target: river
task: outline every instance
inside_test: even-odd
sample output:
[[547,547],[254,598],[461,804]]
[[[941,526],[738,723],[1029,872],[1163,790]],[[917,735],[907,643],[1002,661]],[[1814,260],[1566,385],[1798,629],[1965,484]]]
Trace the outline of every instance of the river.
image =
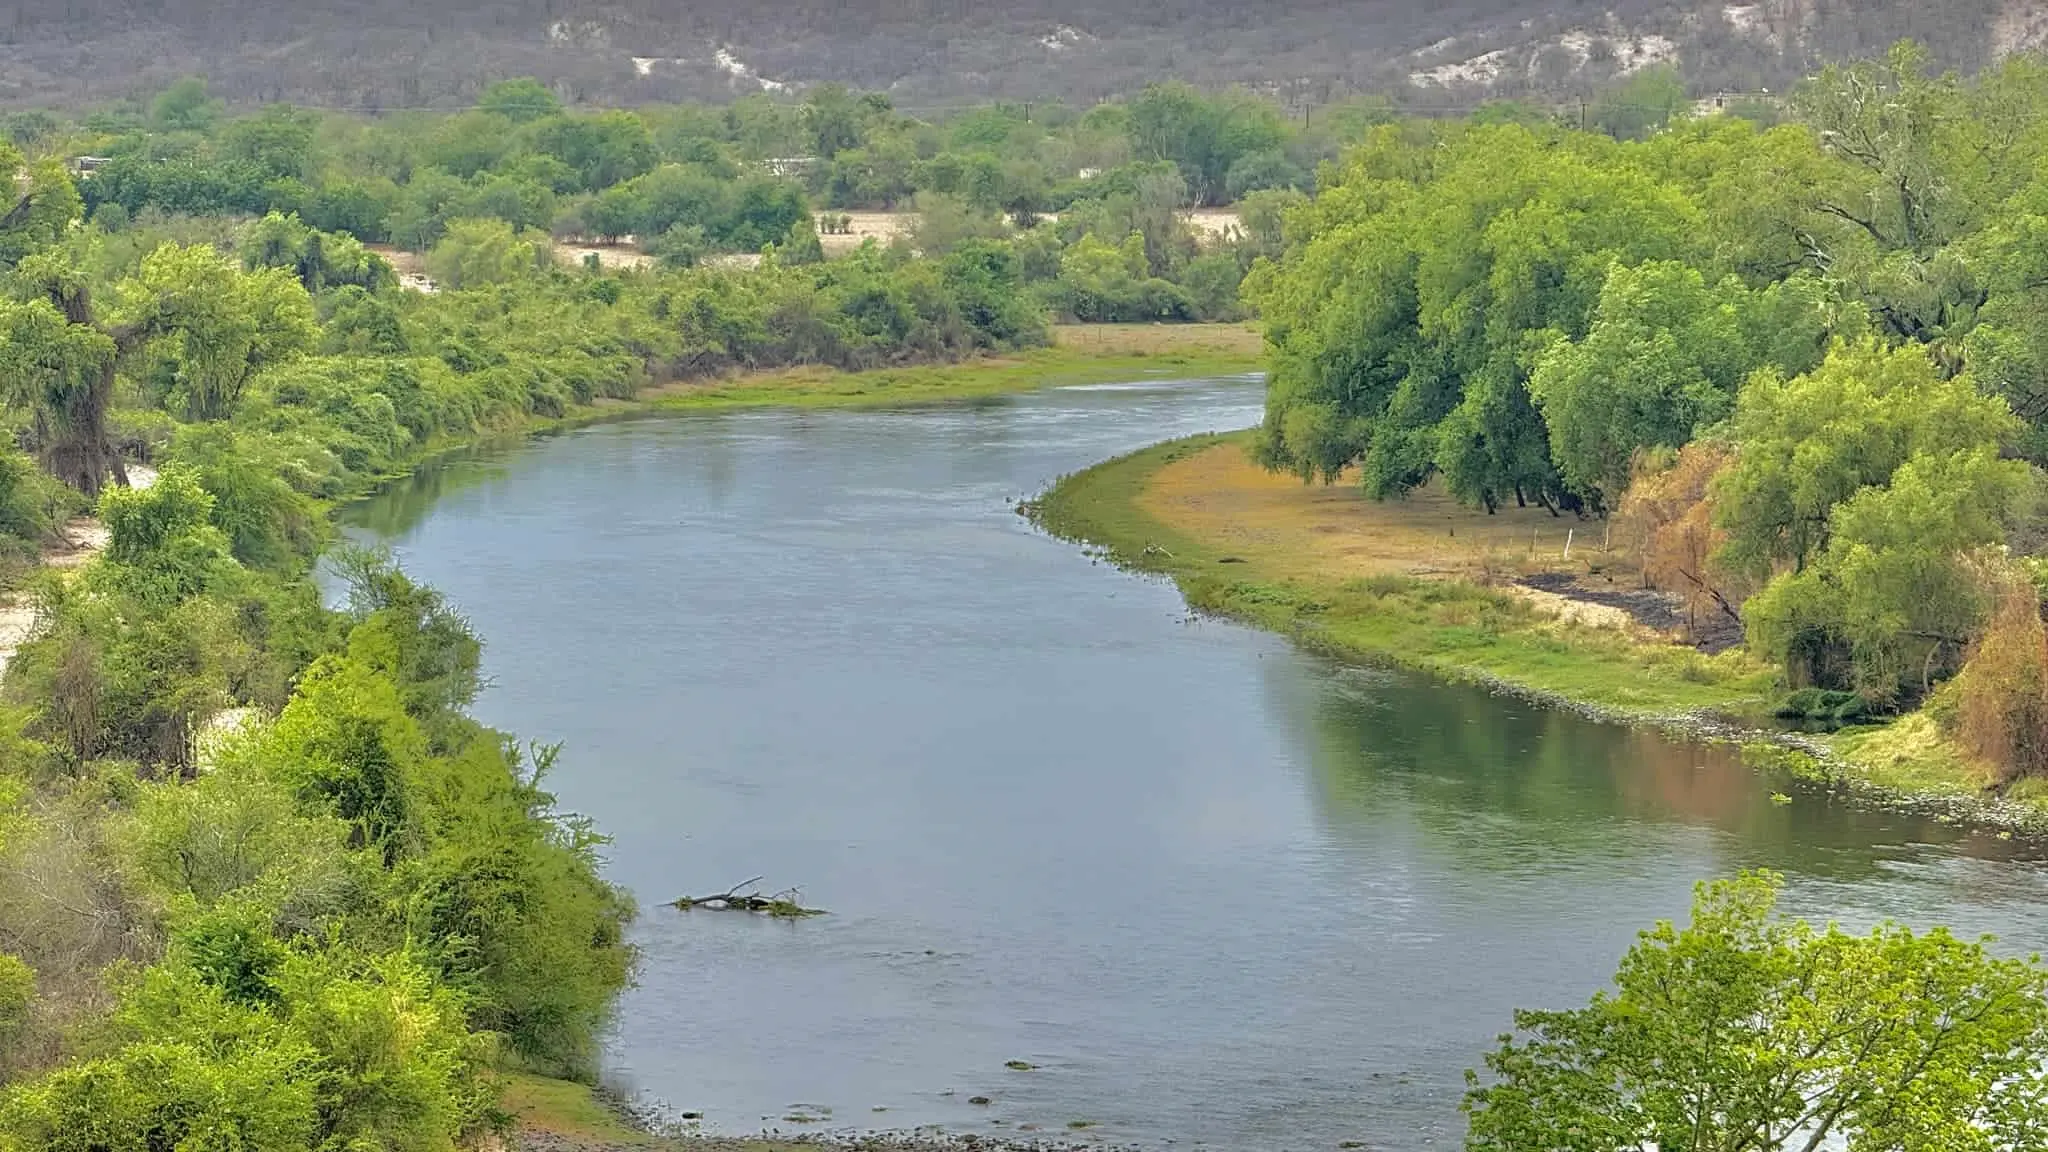
[[[351,531],[389,541],[411,573],[447,592],[487,641],[483,721],[567,748],[551,787],[610,834],[609,874],[639,898],[640,980],[624,999],[607,1061],[615,1081],[721,1131],[948,1128],[1164,1147],[1409,1150],[1458,1146],[1462,1081],[1518,1007],[1577,1005],[1604,983],[1639,928],[1685,913],[1694,881],[1755,865],[1783,870],[1795,912],[1860,924],[1882,915],[2001,934],[2011,947],[2048,947],[2048,875],[2024,847],[1759,778],[1726,754],[1400,673],[1342,667],[1231,623],[1192,619],[1172,587],[1121,573],[1035,531],[1008,506],[1064,473],[1161,438],[1256,423],[1262,395],[1255,381],[1219,380],[1058,389],[982,403],[890,411],[775,411],[625,420],[454,460],[354,511]],[[832,914],[796,924],[664,906],[759,875]]]

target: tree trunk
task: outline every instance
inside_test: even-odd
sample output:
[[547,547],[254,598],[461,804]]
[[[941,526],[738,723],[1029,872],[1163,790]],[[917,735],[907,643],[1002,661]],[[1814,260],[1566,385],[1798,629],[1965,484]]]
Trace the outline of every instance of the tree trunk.
[[111,446],[106,426],[107,410],[114,390],[113,367],[111,362],[102,369],[91,386],[73,394],[55,420],[39,420],[42,464],[52,475],[90,498],[98,498],[111,471],[124,487],[127,482],[125,471]]

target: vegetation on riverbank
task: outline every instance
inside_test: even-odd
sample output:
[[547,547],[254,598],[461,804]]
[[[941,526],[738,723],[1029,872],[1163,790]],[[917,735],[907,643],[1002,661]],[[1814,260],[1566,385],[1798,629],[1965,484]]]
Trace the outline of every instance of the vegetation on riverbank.
[[[1739,655],[1708,657],[1680,644],[1647,642],[1610,629],[1572,626],[1502,590],[1367,565],[1361,568],[1315,561],[1317,538],[1330,535],[1311,519],[1288,524],[1266,517],[1227,539],[1172,514],[1157,498],[1161,471],[1206,453],[1226,453],[1242,461],[1249,434],[1195,437],[1153,446],[1065,477],[1029,507],[1034,518],[1051,532],[1100,548],[1118,564],[1174,578],[1192,605],[1291,635],[1334,653],[1391,661],[1455,679],[1493,682],[1642,720],[1702,710],[1758,715],[1772,683],[1770,671]],[[1191,494],[1204,499],[1226,500],[1232,492],[1219,486]],[[1247,460],[1237,471],[1240,479],[1256,483],[1261,474]],[[1372,551],[1371,527],[1353,524],[1348,530],[1367,532],[1362,548]]]
[[822,367],[745,374],[713,381],[683,381],[651,388],[636,399],[662,409],[701,410],[765,406],[844,407],[910,404],[979,398],[1046,387],[1155,378],[1187,379],[1248,374],[1263,368],[1263,340],[1252,326],[1237,324],[1187,324],[1183,325],[1065,325],[1054,327],[1050,346],[949,364],[879,369],[855,373]]
[[[2048,358],[2037,237],[2043,221],[2048,69],[2019,56],[1971,80],[1929,75],[1919,50],[1902,44],[1883,59],[1828,67],[1800,87],[1776,126],[1711,116],[1633,141],[1557,126],[1477,123],[1383,130],[1325,177],[1313,203],[1288,217],[1286,252],[1247,280],[1274,347],[1267,417],[1252,444],[1261,463],[1309,482],[1345,479],[1390,506],[1442,494],[1493,519],[1533,507],[1621,545],[1631,570],[1662,591],[1702,648],[1737,644],[1777,674],[1753,680],[1778,715],[1818,730],[1867,728],[1828,739],[1867,778],[1915,792],[2027,801],[2048,779],[2048,402]],[[1521,630],[1511,621],[1491,626],[1475,657],[1384,635],[1420,662],[1479,663],[1602,704],[1633,693],[1495,650]]]
[[[1028,507],[1046,530],[1099,549],[1120,566],[1173,578],[1192,606],[1282,633],[1331,654],[1389,662],[1453,679],[1498,685],[1614,718],[1700,731],[1702,719],[1726,720],[1714,733],[1775,730],[1771,709],[1783,691],[1777,672],[1736,648],[1713,656],[1610,616],[1574,617],[1573,607],[1515,583],[1523,574],[1556,569],[1566,530],[1541,511],[1516,520],[1459,510],[1442,500],[1380,505],[1353,488],[1277,483],[1247,456],[1254,433],[1190,437],[1153,446],[1063,478]],[[1770,767],[1829,777],[1899,799],[1961,803],[1983,817],[1984,776],[1923,712],[1880,724],[1801,738],[1827,753],[1820,764],[1808,752],[1759,746]],[[2036,821],[2048,816],[2041,795],[2023,787],[2005,795],[1996,819]],[[1542,555],[1530,558],[1529,525],[1551,534]],[[1599,556],[1597,536],[1589,530],[1584,552]]]

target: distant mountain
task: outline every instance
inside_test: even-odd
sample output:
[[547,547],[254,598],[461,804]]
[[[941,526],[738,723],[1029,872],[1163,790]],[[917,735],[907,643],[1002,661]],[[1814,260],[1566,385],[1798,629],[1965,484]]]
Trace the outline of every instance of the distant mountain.
[[1407,91],[1422,100],[1454,104],[1492,95],[1569,95],[1650,63],[1674,62],[1698,91],[1782,88],[1826,58],[1874,54],[1902,36],[1922,40],[1942,63],[1966,70],[2048,41],[2048,0],[1765,0],[1736,4],[1675,0],[1613,0],[1612,4],[1521,0],[925,0],[222,0],[6,0],[0,11],[0,102],[15,104],[118,98],[196,71],[228,98],[367,107],[458,106],[504,75],[538,75],[573,101],[604,103],[730,98],[733,94],[832,81],[889,92],[906,108],[1001,99],[1095,100],[1171,75],[1204,85],[1248,83],[1294,101],[1318,102],[1344,90]]

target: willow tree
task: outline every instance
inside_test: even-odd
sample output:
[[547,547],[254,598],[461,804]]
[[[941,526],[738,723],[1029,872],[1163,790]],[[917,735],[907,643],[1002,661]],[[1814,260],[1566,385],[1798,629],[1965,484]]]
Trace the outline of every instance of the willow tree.
[[15,274],[16,298],[0,301],[0,380],[7,404],[30,412],[41,462],[55,476],[89,496],[97,496],[109,476],[125,486],[127,476],[108,436],[107,417],[115,396],[117,367],[149,355],[161,369],[162,401],[190,420],[218,420],[230,415],[248,381],[264,368],[309,349],[317,333],[311,301],[291,273],[278,268],[246,273],[208,248],[166,245],[145,258],[137,274],[115,286],[115,307],[101,310],[82,271],[54,248],[23,259]]
[[29,410],[42,466],[62,481],[89,496],[97,496],[110,472],[124,486],[128,478],[107,434],[107,414],[114,395],[116,363],[125,337],[104,331],[95,323],[90,291],[79,272],[56,255],[43,252],[24,261],[19,271],[21,299],[0,301],[0,382],[4,382],[7,404]]
[[1638,154],[1599,137],[1546,135],[1514,126],[1452,130],[1418,144],[1387,128],[1353,153],[1343,174],[1298,218],[1303,238],[1248,290],[1264,314],[1275,353],[1261,457],[1270,466],[1328,480],[1355,462],[1370,496],[1398,496],[1438,475],[1458,500],[1490,509],[1509,499],[1558,506],[1579,499],[1552,460],[1549,432],[1527,386],[1535,354],[1559,339],[1584,339],[1610,268],[1664,260],[1693,264],[1701,257],[1702,212],[1681,191],[1636,160]]

